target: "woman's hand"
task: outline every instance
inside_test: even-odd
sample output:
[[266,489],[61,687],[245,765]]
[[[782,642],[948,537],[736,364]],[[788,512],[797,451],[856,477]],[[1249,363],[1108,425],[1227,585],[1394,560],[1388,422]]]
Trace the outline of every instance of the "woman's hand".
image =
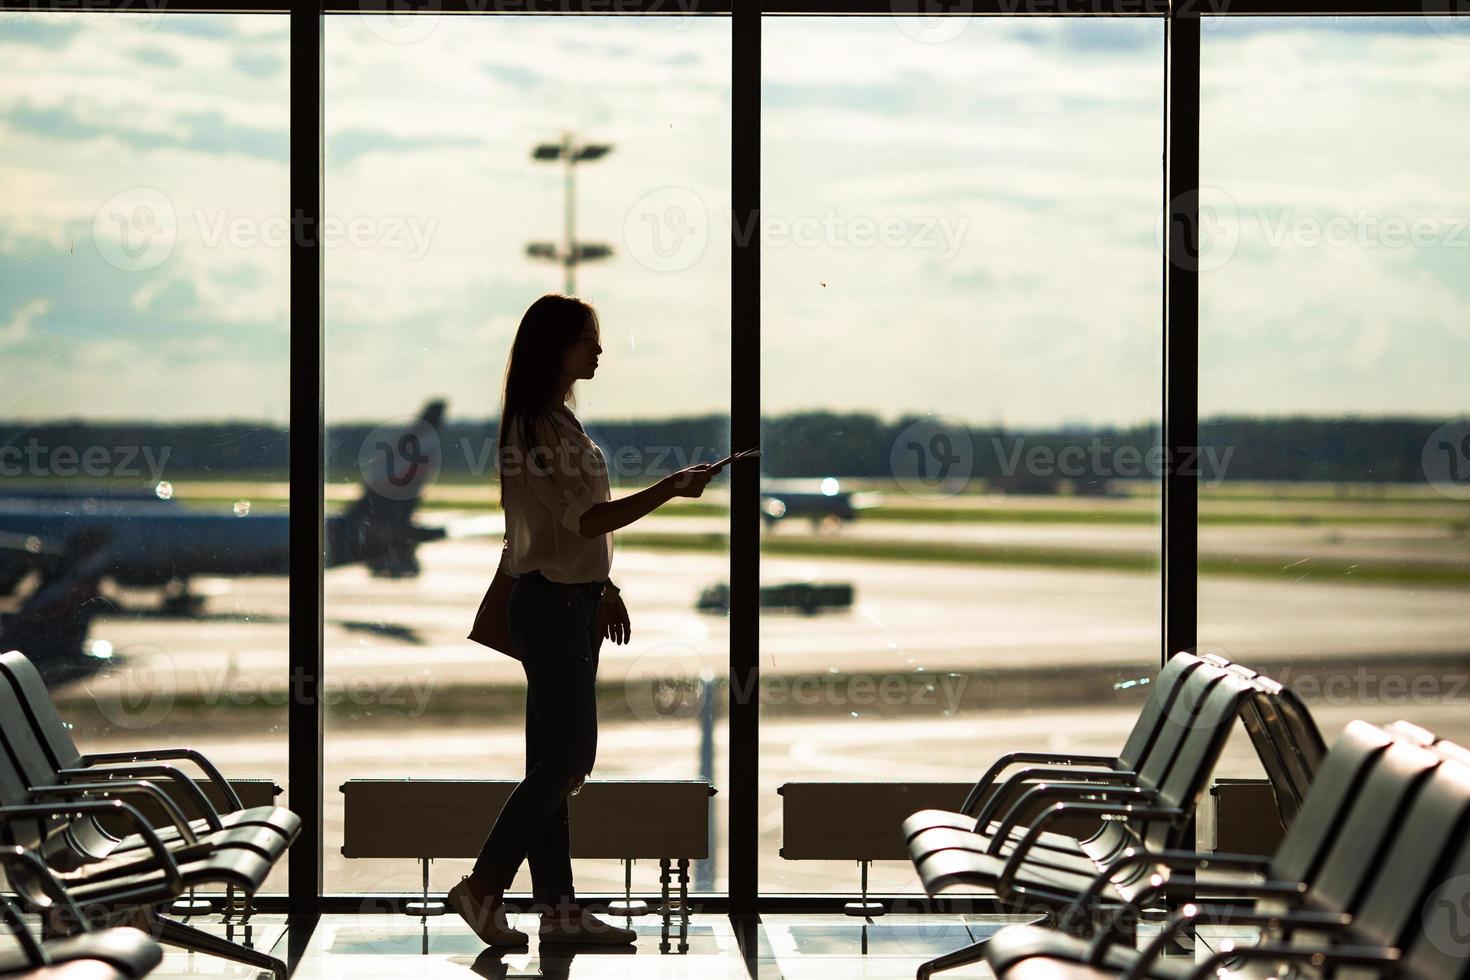
[[674,496],[698,498],[717,471],[709,464],[702,463],[676,471],[665,478]]
[[604,596],[600,606],[600,625],[601,635],[617,644],[626,644],[630,638],[630,624],[627,610],[620,596],[608,597]]

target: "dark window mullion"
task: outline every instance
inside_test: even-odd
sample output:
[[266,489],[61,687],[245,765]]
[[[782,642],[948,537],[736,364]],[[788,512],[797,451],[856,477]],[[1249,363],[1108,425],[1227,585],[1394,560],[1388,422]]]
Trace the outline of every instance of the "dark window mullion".
[[321,696],[323,670],[324,400],[322,299],[322,255],[317,231],[322,213],[323,114],[322,109],[323,49],[321,0],[292,0],[290,19],[290,211],[292,232],[290,246],[290,404],[289,461],[290,515],[289,646],[289,805],[302,820],[302,833],[289,852],[289,903],[292,914],[317,914],[323,885],[323,759],[324,729]]
[[1199,334],[1198,239],[1200,19],[1174,16],[1168,20],[1166,85],[1165,198],[1164,270],[1165,282],[1163,441],[1169,462],[1162,488],[1163,661],[1179,651],[1195,649],[1197,641],[1197,564],[1198,470],[1195,449],[1199,444],[1198,403]]
[[[758,598],[760,557],[758,467],[731,468],[730,536],[731,596],[729,687],[729,826],[728,875],[731,914],[748,915],[756,913],[759,893],[759,637]],[[731,381],[731,446],[739,450],[758,444],[760,437],[760,280],[758,223],[760,184],[761,15],[758,0],[739,0],[732,14],[732,106]]]

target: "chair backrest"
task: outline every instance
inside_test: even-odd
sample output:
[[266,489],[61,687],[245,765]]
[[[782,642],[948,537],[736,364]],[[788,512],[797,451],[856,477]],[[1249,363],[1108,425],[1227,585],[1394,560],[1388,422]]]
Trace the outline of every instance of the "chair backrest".
[[[16,799],[5,801],[16,803],[33,802],[29,787],[58,785],[64,781],[44,750],[42,742],[23,711],[20,698],[12,685],[0,678],[0,767],[6,768],[21,785]],[[49,858],[70,862],[72,855],[87,853],[98,847],[105,847],[109,839],[94,816],[89,814],[75,819],[52,817],[41,821],[45,842],[42,846]]]
[[[1199,655],[1204,662],[1221,670],[1228,670],[1237,665],[1227,658],[1221,655],[1211,652],[1201,652]],[[1240,668],[1249,672],[1249,668],[1242,668]]]
[[1457,851],[1431,883],[1427,895],[1411,911],[1418,913],[1420,926],[1401,942],[1404,953],[1399,975],[1406,980],[1464,980],[1470,976],[1470,837],[1464,837]]
[[1325,741],[1309,709],[1296,693],[1286,686],[1272,681],[1273,689],[1271,703],[1281,720],[1289,737],[1287,744],[1294,752],[1286,758],[1298,781],[1309,787],[1327,751]]
[[[1220,673],[1194,714],[1166,779],[1158,788],[1158,801],[1163,805],[1180,809],[1186,815],[1192,814],[1207,786],[1210,777],[1239,715],[1241,705],[1253,690],[1250,682],[1234,674]],[[1152,849],[1179,847],[1179,836],[1188,821],[1185,816],[1178,819],[1151,822],[1144,838],[1145,845]]]
[[12,765],[28,786],[45,786],[57,784],[60,780],[57,767],[53,765],[25,714],[15,690],[8,683],[0,682],[0,739]]
[[1240,717],[1268,780],[1283,827],[1289,827],[1300,805],[1292,772],[1286,757],[1288,750],[1280,743],[1287,737],[1282,723],[1269,702],[1269,694],[1253,681],[1253,692],[1242,705]]
[[1353,911],[1357,906],[1360,895],[1383,860],[1394,838],[1394,832],[1404,819],[1420,787],[1441,761],[1434,753],[1396,738],[1387,748],[1369,774],[1355,803],[1340,820],[1340,829],[1304,899],[1307,907],[1330,912]]
[[1155,742],[1138,770],[1138,785],[1157,790],[1165,784],[1189,736],[1195,729],[1196,719],[1208,702],[1211,690],[1227,676],[1224,671],[1200,661],[1178,686],[1175,696],[1171,698],[1160,725]]
[[1151,683],[1148,697],[1118,757],[1125,768],[1136,772],[1156,744],[1164,722],[1182,683],[1201,663],[1199,658],[1187,653],[1180,653],[1170,658]]
[[[48,835],[58,824],[55,819],[35,818],[13,818],[0,821],[0,843],[19,846],[27,850],[35,850],[40,847]],[[18,806],[34,802],[32,793],[12,762],[9,753],[0,748],[0,806]]]
[[[1434,903],[1436,890],[1444,879],[1443,871],[1461,848],[1470,816],[1470,767],[1444,758],[1424,780],[1404,819],[1397,825],[1385,859],[1375,867],[1376,874],[1365,895],[1353,913],[1352,933],[1355,944],[1401,948],[1413,944],[1416,920],[1422,921],[1426,902]],[[1470,881],[1451,899],[1470,900]],[[1470,911],[1460,910],[1467,916],[1461,923],[1461,930],[1470,930]]]
[[1288,688],[1262,675],[1257,675],[1252,681],[1255,691],[1242,717],[1272,786],[1283,826],[1289,828],[1305,799],[1326,751],[1321,735],[1305,706]]
[[1270,877],[1275,880],[1313,882],[1329,849],[1336,839],[1346,814],[1355,803],[1366,782],[1369,773],[1393,740],[1382,728],[1363,721],[1352,721],[1344,730],[1325,757],[1295,819],[1288,828],[1271,860]]
[[57,710],[41,675],[34,665],[19,651],[0,652],[0,677],[9,681],[23,706],[24,716],[31,725],[54,770],[78,767],[82,755],[71,736],[68,726]]
[[[1136,769],[1138,786],[1157,792],[1168,777],[1189,736],[1194,730],[1195,719],[1208,702],[1210,691],[1227,677],[1222,670],[1194,657],[1196,661],[1178,685],[1158,726],[1157,736],[1141,766]],[[1151,838],[1151,829],[1157,826],[1163,838],[1168,839],[1178,821],[1162,820],[1152,817],[1141,817],[1127,821],[1114,820],[1105,822],[1098,838],[1102,850],[1118,854],[1122,848],[1141,845]]]

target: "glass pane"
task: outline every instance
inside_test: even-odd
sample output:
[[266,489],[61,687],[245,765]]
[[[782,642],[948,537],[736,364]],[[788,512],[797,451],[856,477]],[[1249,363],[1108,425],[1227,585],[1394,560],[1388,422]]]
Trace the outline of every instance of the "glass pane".
[[1463,165],[1470,143],[1463,117],[1470,90],[1466,37],[1448,18],[1230,19],[1207,21],[1203,36],[1201,178],[1209,211],[1202,219],[1200,410],[1203,442],[1230,456],[1228,468],[1201,488],[1200,640],[1287,682],[1307,701],[1329,741],[1351,717],[1386,722],[1405,717],[1452,739],[1470,736],[1464,688],[1470,627],[1470,437],[1463,366],[1470,355],[1469,200]]
[[[762,297],[764,513],[762,578],[762,891],[856,891],[859,871],[851,861],[797,861],[783,836],[781,784],[808,781],[972,783],[999,753],[1020,748],[1117,753],[1159,662],[1158,475],[1161,263],[1154,236],[1160,206],[1163,32],[1154,20],[957,19],[941,37],[904,18],[768,18],[763,26]],[[895,859],[875,866],[869,887],[878,892],[918,892],[911,865]]]
[[[726,455],[729,435],[729,20],[715,17],[420,17],[328,17],[325,108],[327,214],[346,232],[325,251],[330,504],[346,514],[372,495],[386,457],[408,470],[398,442],[427,404],[441,399],[445,413],[418,445],[438,447],[413,496],[389,491],[400,529],[382,556],[326,571],[326,660],[340,697],[328,706],[326,884],[329,892],[416,892],[421,874],[414,861],[343,857],[341,784],[355,777],[433,777],[519,780],[524,771],[526,690],[521,665],[464,638],[499,560],[504,524],[494,462],[502,388],[513,338],[529,305],[545,292],[575,291],[600,314],[602,357],[594,379],[576,382],[573,409],[608,460],[613,497],[626,496],[681,467]],[[708,779],[724,787],[727,622],[696,607],[700,592],[727,572],[728,495],[715,485],[699,500],[674,501],[614,536],[613,578],[621,589],[632,621],[630,643],[603,642],[599,653],[599,739],[594,778]],[[615,860],[577,861],[576,888],[589,893],[622,890],[623,870]],[[571,285],[563,262],[569,192],[575,195],[575,243],[612,249],[576,264]],[[469,858],[434,862],[432,886],[442,892],[471,868]],[[717,861],[694,868],[692,889],[724,890],[727,870]],[[708,730],[689,686],[707,666],[714,674]],[[658,862],[642,861],[633,869],[635,890],[658,890]],[[713,849],[723,852],[726,795],[719,795]],[[410,522],[446,536],[414,545]],[[530,891],[526,865],[513,891]],[[567,145],[579,161],[567,175]]]
[[[265,800],[287,780],[288,290],[288,28],[286,16],[6,13],[0,14],[0,102],[5,147],[0,177],[0,352],[6,368],[0,404],[0,649],[21,648],[38,666],[83,752],[188,745],[202,750],[228,777],[256,779]],[[263,886],[266,893],[286,891],[284,859]]]

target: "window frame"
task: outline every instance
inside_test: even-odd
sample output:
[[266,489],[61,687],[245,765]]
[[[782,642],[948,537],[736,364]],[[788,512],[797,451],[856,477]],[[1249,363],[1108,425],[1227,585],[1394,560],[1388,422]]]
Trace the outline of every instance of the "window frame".
[[[1197,268],[1200,110],[1200,17],[1466,16],[1453,0],[1049,0],[958,0],[944,16],[1143,17],[1165,23],[1163,211],[1167,212],[1161,304],[1163,389],[1160,393],[1165,457],[1160,534],[1162,643],[1157,660],[1197,646],[1198,477],[1191,448],[1198,445],[1199,287]],[[732,23],[731,197],[733,228],[747,228],[760,207],[761,23],[767,16],[895,16],[892,0],[537,0],[192,0],[0,0],[0,12],[146,13],[156,16],[226,13],[289,15],[290,207],[294,228],[315,229],[323,217],[323,91],[325,17],[352,14],[495,16],[547,14],[574,16],[729,16]],[[323,684],[324,404],[323,253],[314,236],[296,234],[290,243],[290,492],[293,518],[290,535],[288,767],[291,807],[303,818],[302,834],[291,850],[287,896],[260,896],[256,908],[284,911],[311,923],[322,913],[385,909],[381,896],[323,895]],[[845,895],[764,895],[759,888],[759,522],[734,518],[758,510],[759,474],[750,468],[731,470],[729,784],[728,894],[698,897],[701,908],[743,918],[776,911],[841,912]],[[730,274],[731,444],[750,445],[760,441],[760,253],[758,236],[733,235]],[[905,896],[911,907],[944,907]],[[304,942],[292,928],[291,948]]]

